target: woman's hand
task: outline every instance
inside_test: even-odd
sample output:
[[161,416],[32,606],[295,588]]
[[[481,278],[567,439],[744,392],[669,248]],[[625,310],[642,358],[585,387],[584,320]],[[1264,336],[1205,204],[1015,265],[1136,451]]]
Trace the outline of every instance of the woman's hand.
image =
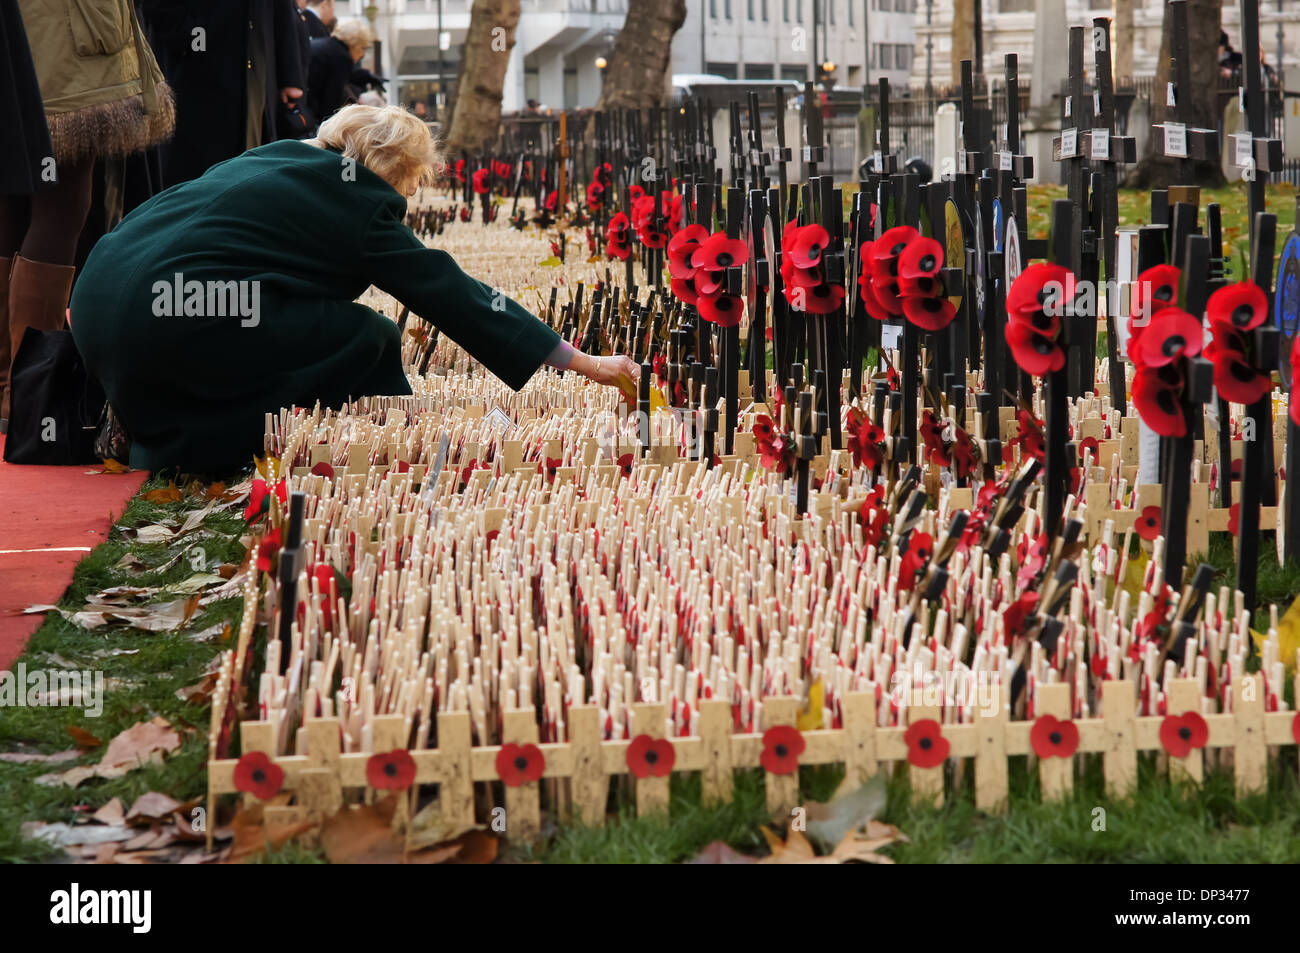
[[587,367],[579,369],[587,378],[598,384],[618,386],[620,377],[635,383],[640,377],[641,367],[629,358],[621,355],[603,356],[594,356],[584,355],[587,359]]

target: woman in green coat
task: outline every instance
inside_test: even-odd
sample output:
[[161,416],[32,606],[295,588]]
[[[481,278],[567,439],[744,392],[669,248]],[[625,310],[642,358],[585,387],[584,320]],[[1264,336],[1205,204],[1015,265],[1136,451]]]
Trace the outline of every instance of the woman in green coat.
[[407,201],[440,161],[426,125],[398,107],[348,106],[320,128],[318,141],[279,141],[218,164],[196,180],[166,190],[136,209],[94,247],[71,298],[71,326],[79,350],[132,439],[131,466],[156,470],[175,466],[189,472],[223,472],[246,466],[261,449],[265,414],[286,406],[339,405],[353,397],[411,393],[402,367],[398,326],[355,300],[373,283],[428,320],[511,387],[518,390],[543,363],[570,368],[598,382],[612,384],[621,372],[635,378],[639,369],[627,357],[592,357],[575,351],[521,306],[461,271],[448,253],[426,247],[404,224]]

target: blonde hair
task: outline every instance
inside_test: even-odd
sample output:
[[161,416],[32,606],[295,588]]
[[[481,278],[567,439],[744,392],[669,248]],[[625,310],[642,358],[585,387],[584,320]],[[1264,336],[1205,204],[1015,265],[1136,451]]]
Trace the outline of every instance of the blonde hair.
[[338,20],[331,34],[348,46],[350,50],[365,49],[369,46],[373,39],[371,31],[366,22],[356,17]]
[[395,105],[381,107],[353,104],[343,108],[319,126],[318,139],[321,144],[359,162],[401,191],[404,182],[428,186],[443,167],[442,155],[427,125],[414,115]]

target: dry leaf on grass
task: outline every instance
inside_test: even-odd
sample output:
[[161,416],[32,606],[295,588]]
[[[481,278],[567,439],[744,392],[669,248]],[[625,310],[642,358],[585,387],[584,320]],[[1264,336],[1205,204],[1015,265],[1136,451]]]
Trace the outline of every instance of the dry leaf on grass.
[[155,632],[173,631],[185,626],[199,606],[199,595],[193,595],[188,598],[144,606],[110,607],[83,610],[71,614],[71,621],[83,628],[94,629],[117,622],[128,624],[132,628]]
[[149,502],[159,504],[177,502],[183,499],[183,494],[174,481],[170,481],[166,488],[160,488],[149,491],[143,494],[143,498]]
[[47,785],[64,785],[75,787],[92,777],[116,778],[149,762],[161,762],[163,755],[176,750],[181,744],[180,736],[165,719],[156,716],[152,721],[138,723],[115,737],[109,744],[99,764],[91,766],[78,766],[63,772],[43,775],[35,779],[36,783]]
[[114,797],[91,815],[91,819],[103,824],[114,825],[121,825],[125,819],[124,807],[120,798]]
[[864,835],[854,831],[848,832],[829,855],[816,855],[811,843],[798,830],[791,830],[785,841],[765,826],[761,829],[772,851],[771,855],[758,861],[765,864],[834,864],[860,862],[867,863],[894,864],[892,859],[876,852],[881,848],[896,842],[908,842],[906,837],[896,826],[868,820]]
[[167,795],[157,792],[149,792],[136,799],[127,813],[125,818],[127,823],[137,825],[159,820],[168,817],[179,808],[180,804]]
[[404,840],[393,833],[392,820],[396,803],[396,795],[391,795],[368,805],[344,806],[340,811],[321,822],[320,843],[331,863],[399,863],[405,851]]
[[69,735],[80,748],[85,749],[91,749],[99,747],[103,745],[103,741],[93,734],[86,730],[76,725],[70,725],[67,730]]
[[26,839],[42,841],[54,846],[97,845],[112,841],[117,842],[127,842],[136,836],[137,832],[123,825],[72,825],[65,823],[48,823],[37,821],[29,821],[21,824],[21,832]]
[[[256,803],[247,807],[241,807],[230,823],[231,846],[219,855],[221,861],[228,863],[244,862],[264,852],[268,847],[278,848],[291,839],[315,828],[316,824],[307,821],[288,824],[265,824],[262,803]],[[214,832],[214,838],[223,839],[220,832]]]

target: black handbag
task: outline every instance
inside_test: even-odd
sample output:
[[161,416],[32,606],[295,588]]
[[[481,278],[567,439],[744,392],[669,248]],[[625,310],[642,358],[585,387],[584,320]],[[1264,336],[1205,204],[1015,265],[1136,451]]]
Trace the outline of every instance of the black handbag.
[[305,102],[305,96],[288,104],[281,102],[278,106],[277,131],[280,138],[302,139],[314,134],[318,125],[317,121]]
[[89,375],[69,330],[45,331],[27,328],[12,365],[9,428],[4,447],[4,460],[9,463],[36,465],[81,465],[99,462],[101,458],[95,453],[95,441],[105,404],[105,396],[100,384]]

